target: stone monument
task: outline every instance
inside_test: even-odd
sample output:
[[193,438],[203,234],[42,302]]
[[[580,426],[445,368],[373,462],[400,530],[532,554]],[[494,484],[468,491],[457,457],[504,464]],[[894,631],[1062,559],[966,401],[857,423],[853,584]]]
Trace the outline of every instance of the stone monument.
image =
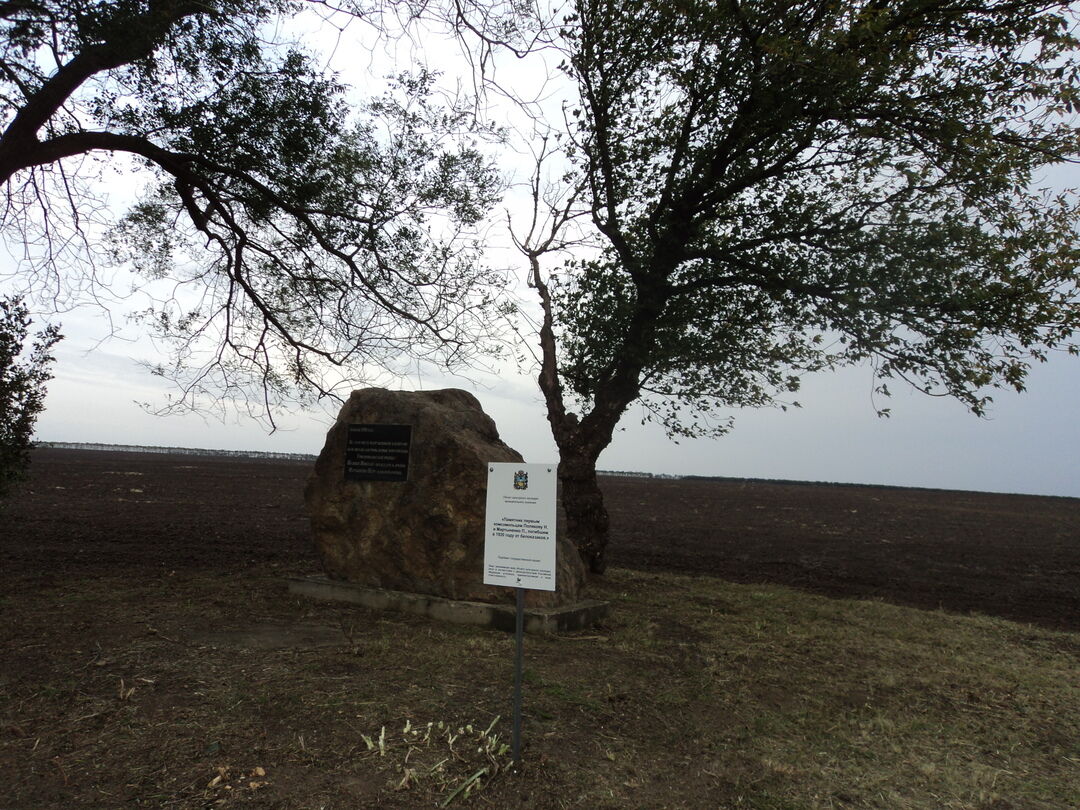
[[[354,390],[331,428],[304,494],[318,551],[328,577],[364,586],[476,602],[512,602],[513,589],[483,585],[485,498],[488,461],[521,462],[522,456],[500,440],[494,421],[484,413],[476,397],[465,391],[453,389],[423,392],[394,392],[383,389]],[[556,591],[527,590],[525,603],[534,608],[558,607],[578,601],[587,574],[574,546],[561,532],[557,539]]]

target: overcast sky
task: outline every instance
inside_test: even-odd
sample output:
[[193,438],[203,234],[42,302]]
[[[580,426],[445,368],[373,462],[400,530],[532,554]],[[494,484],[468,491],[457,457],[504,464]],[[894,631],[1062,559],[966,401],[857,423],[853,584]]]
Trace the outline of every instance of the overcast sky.
[[[600,459],[600,468],[666,473],[863,483],[1058,495],[1080,497],[1080,359],[1059,355],[1031,372],[1027,394],[998,393],[988,419],[975,418],[955,401],[930,398],[896,385],[891,400],[875,404],[893,408],[890,420],[876,417],[869,368],[856,368],[807,378],[798,397],[804,408],[794,410],[769,409],[738,412],[734,432],[719,440],[669,442],[658,428],[640,426],[640,415],[633,406],[623,419],[623,430]],[[75,311],[60,317],[67,338],[61,343],[45,410],[38,423],[37,437],[42,440],[318,453],[334,412],[299,414],[283,419],[280,430],[272,435],[253,422],[195,417],[158,417],[148,414],[138,403],[163,404],[169,390],[139,367],[136,360],[148,356],[147,346],[114,340],[93,348],[109,328],[90,311]],[[463,387],[475,393],[498,426],[503,439],[534,463],[557,458],[537,388],[530,377],[508,371],[475,379],[413,379],[400,383],[403,388]],[[322,49],[335,56],[369,52],[368,46],[344,48],[322,43]],[[432,40],[413,42],[403,59],[416,62],[421,45],[431,57]],[[1069,179],[1063,175],[1047,178],[1061,188]],[[403,58],[384,49],[381,57],[389,61]],[[450,59],[435,53],[436,63]]]
[[[624,429],[600,459],[601,468],[652,472],[878,484],[1073,496],[1080,497],[1080,359],[1062,355],[1033,370],[1026,394],[999,393],[988,419],[974,417],[955,401],[932,398],[898,386],[887,405],[894,411],[890,419],[877,418],[871,396],[871,375],[866,367],[809,377],[798,396],[803,408],[738,411],[734,431],[723,439],[670,442],[658,428],[640,426],[640,414],[633,406],[622,422]],[[69,313],[45,412],[38,421],[37,437],[46,440],[318,453],[334,413],[299,414],[283,419],[281,429],[272,435],[252,422],[196,417],[156,417],[145,412],[138,402],[163,403],[168,390],[138,366],[131,356],[140,347],[114,342],[89,351],[93,326],[84,316]],[[557,459],[535,383],[528,377],[510,372],[478,381],[439,379],[406,381],[405,388],[461,387],[473,392],[496,421],[503,439],[532,462]]]

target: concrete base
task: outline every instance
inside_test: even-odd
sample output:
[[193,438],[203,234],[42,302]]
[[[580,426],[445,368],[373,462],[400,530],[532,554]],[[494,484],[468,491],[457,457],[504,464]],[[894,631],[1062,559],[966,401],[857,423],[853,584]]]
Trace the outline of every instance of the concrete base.
[[[453,600],[429,595],[379,589],[331,579],[321,576],[289,577],[289,589],[291,593],[322,600],[351,602],[376,610],[389,610],[417,614],[452,623],[480,625],[510,632],[515,630],[515,606]],[[525,608],[524,627],[526,633],[549,634],[585,629],[608,615],[609,603],[595,600],[587,600],[557,608]]]

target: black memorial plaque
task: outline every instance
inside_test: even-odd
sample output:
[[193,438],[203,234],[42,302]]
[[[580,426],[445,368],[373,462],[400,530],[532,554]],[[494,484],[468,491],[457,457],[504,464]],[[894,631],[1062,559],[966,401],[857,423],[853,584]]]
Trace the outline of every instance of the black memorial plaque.
[[345,460],[345,479],[355,481],[384,481],[403,482],[408,480],[409,455],[411,440],[411,425],[367,424],[349,424]]

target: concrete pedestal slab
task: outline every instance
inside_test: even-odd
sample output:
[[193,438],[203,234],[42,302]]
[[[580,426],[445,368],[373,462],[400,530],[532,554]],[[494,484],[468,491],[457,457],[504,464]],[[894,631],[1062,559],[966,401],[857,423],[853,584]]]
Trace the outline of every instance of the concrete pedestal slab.
[[[374,588],[316,575],[289,578],[290,593],[321,600],[350,602],[377,610],[389,610],[417,614],[452,623],[478,625],[511,632],[515,629],[515,606],[453,600],[435,596]],[[554,608],[526,608],[524,616],[524,632],[536,634],[551,634],[585,629],[607,616],[610,603],[596,600],[584,600],[577,603]]]

